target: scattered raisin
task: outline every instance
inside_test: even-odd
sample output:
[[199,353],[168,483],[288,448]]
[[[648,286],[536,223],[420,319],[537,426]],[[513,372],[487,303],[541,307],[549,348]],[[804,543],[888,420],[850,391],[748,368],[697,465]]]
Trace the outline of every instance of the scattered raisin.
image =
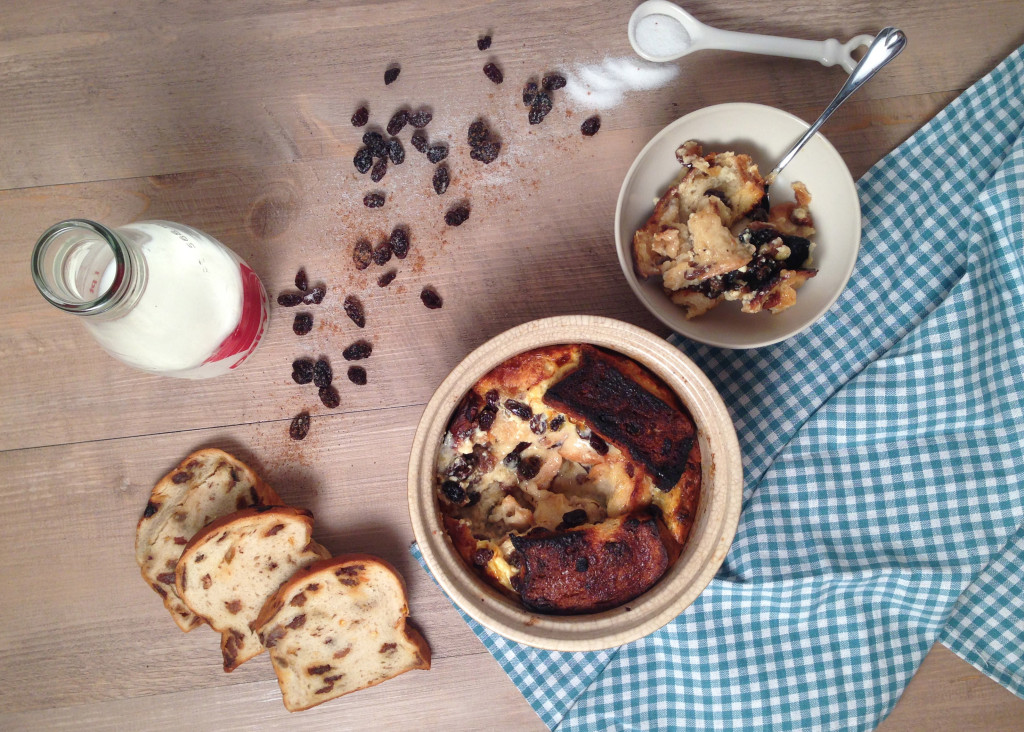
[[292,419],[289,429],[289,434],[292,439],[297,440],[302,440],[307,436],[310,425],[310,418],[308,412],[302,412]]
[[302,292],[308,291],[308,278],[305,270],[300,268],[295,276],[295,287]]
[[389,238],[389,244],[395,256],[399,259],[405,259],[409,251],[409,243],[408,232],[402,227],[394,227]]
[[374,157],[379,157],[386,152],[384,145],[384,139],[379,131],[371,130],[364,133],[362,140],[363,143]]
[[411,137],[410,141],[414,149],[422,153],[426,151],[427,147],[427,138],[422,132],[416,132]]
[[426,287],[421,291],[420,298],[425,306],[430,309],[438,309],[442,307],[443,303],[442,299],[438,293],[431,288]]
[[547,417],[543,413],[539,413],[530,418],[530,429],[534,434],[541,435],[546,432],[548,425]]
[[478,459],[476,455],[472,453],[459,455],[452,463],[447,472],[453,477],[458,480],[465,480],[471,476],[478,464]]
[[409,118],[409,111],[406,109],[401,109],[395,113],[389,121],[386,127],[388,134],[393,136],[398,134],[405,126],[408,122]]
[[367,240],[363,239],[355,244],[353,251],[353,260],[358,270],[366,269],[372,261],[372,247]]
[[398,77],[400,73],[400,67],[394,66],[389,68],[385,71],[384,78],[385,85],[389,85],[395,81]]
[[340,396],[336,388],[332,386],[319,387],[319,397],[324,405],[325,406],[330,409],[336,409],[340,404]]
[[597,114],[586,119],[581,125],[581,131],[584,136],[593,136],[599,131],[601,124],[600,118]]
[[514,470],[517,468],[521,458],[521,454],[526,448],[530,446],[530,442],[521,442],[503,458],[503,462],[509,469]]
[[432,119],[432,114],[429,110],[421,109],[409,115],[408,121],[411,126],[417,129],[421,129],[427,126]]
[[388,156],[392,163],[396,165],[399,165],[403,163],[405,159],[405,153],[404,148],[401,143],[397,138],[392,138],[388,144]]
[[552,432],[556,432],[560,430],[564,425],[566,421],[564,415],[558,415],[551,421],[549,427]]
[[303,295],[300,293],[280,293],[277,299],[278,304],[284,307],[293,307],[299,305],[303,300]]
[[497,141],[490,141],[472,149],[470,155],[472,159],[488,164],[494,161],[498,156],[501,147],[501,143]]
[[367,373],[364,367],[354,365],[349,367],[347,374],[350,381],[357,385],[365,385],[367,382]]
[[528,120],[531,125],[539,124],[551,110],[552,104],[550,97],[545,92],[538,92],[534,98],[531,104]]
[[386,287],[393,282],[397,275],[397,269],[392,268],[380,276],[377,281],[378,287]]
[[480,548],[475,551],[472,557],[473,564],[478,567],[484,567],[490,562],[494,555],[494,550],[487,548]]
[[325,296],[326,288],[322,285],[318,285],[307,292],[302,298],[302,302],[307,305],[316,304],[320,304],[323,300]]
[[530,420],[533,415],[532,409],[529,405],[510,398],[505,401],[504,406],[513,414],[524,420]]
[[503,75],[500,69],[493,63],[487,63],[483,69],[485,76],[495,84],[501,84],[503,81]]
[[443,160],[448,156],[448,146],[442,143],[437,143],[426,148],[425,153],[428,159],[432,163],[438,163]]
[[525,86],[522,93],[522,99],[525,106],[532,106],[539,90],[538,84],[534,81],[530,80]]
[[492,40],[490,34],[478,39],[477,44],[479,50],[484,51],[490,48]]
[[383,179],[387,172],[387,157],[380,157],[374,164],[370,173],[370,177],[373,182],[378,182]]
[[363,201],[365,207],[372,208],[378,208],[383,206],[385,202],[385,195],[382,193],[370,193],[365,195]]
[[477,421],[480,429],[486,431],[491,428],[497,415],[497,411],[495,407],[489,405],[483,409],[481,411]]
[[390,240],[383,240],[373,251],[373,262],[379,266],[382,266],[387,263],[391,259],[393,252],[391,247]]
[[298,384],[307,384],[313,382],[314,368],[314,362],[310,359],[296,359],[292,365],[293,369],[292,376],[293,380]]
[[495,389],[490,389],[485,395],[485,401],[488,406],[497,407],[500,397],[499,392]]
[[464,204],[460,204],[449,210],[445,215],[445,223],[451,226],[460,226],[469,218],[470,210],[468,206]]
[[468,142],[471,147],[477,147],[486,142],[489,135],[489,131],[485,122],[479,119],[472,122],[468,129]]
[[369,116],[368,109],[364,106],[356,110],[352,115],[351,122],[354,127],[361,127],[368,123]]
[[372,354],[372,344],[364,340],[354,342],[343,351],[343,357],[349,361],[359,360],[367,358]]
[[293,331],[295,334],[300,336],[308,334],[312,330],[313,320],[312,315],[308,313],[296,313],[293,325]]
[[560,89],[566,86],[567,81],[566,81],[565,77],[559,74],[549,74],[543,78],[542,83],[544,90],[549,91]]
[[529,480],[537,476],[542,465],[542,461],[540,457],[534,455],[521,459],[518,465],[517,472],[519,476],[526,480]]
[[567,528],[574,528],[588,522],[588,515],[584,509],[581,508],[565,512],[562,517],[562,524]]
[[333,374],[332,369],[328,361],[323,358],[319,358],[314,366],[313,375],[313,381],[314,385],[321,388],[330,386],[333,379]]
[[343,308],[347,316],[360,328],[365,327],[365,313],[361,302],[355,295],[347,295],[344,301]]
[[361,147],[354,156],[353,162],[358,172],[364,174],[369,171],[373,164],[373,157],[369,148],[367,147]]
[[441,164],[436,169],[433,176],[432,183],[434,189],[437,195],[441,195],[445,193],[450,183],[450,174],[447,165]]
[[466,498],[466,493],[462,486],[457,482],[453,480],[447,480],[442,483],[441,490],[445,497],[452,503],[462,503]]
[[608,453],[609,449],[608,443],[595,433],[592,433],[589,438],[589,442],[592,448],[600,455],[605,455]]

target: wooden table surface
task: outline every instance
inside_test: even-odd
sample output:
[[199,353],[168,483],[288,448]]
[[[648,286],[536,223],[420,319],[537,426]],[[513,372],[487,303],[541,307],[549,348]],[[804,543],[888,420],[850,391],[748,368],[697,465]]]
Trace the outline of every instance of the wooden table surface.
[[[842,84],[843,72],[814,63],[705,51],[680,61],[677,79],[659,90],[635,93],[602,114],[601,132],[587,140],[578,131],[585,112],[560,96],[545,123],[530,127],[518,93],[530,76],[631,54],[625,28],[635,2],[357,2],[258,0],[243,3],[8,0],[0,11],[0,329],[0,466],[5,519],[0,562],[0,726],[5,729],[132,728],[476,729],[498,720],[511,729],[543,729],[540,720],[411,555],[405,478],[412,434],[424,404],[449,370],[476,345],[518,323],[569,311],[611,316],[667,334],[630,293],[619,271],[611,240],[614,205],[624,173],[637,152],[663,125],[698,107],[735,100],[771,104],[812,120]],[[244,458],[290,502],[315,512],[317,539],[334,553],[366,550],[394,562],[408,581],[412,616],[434,648],[433,670],[414,673],[294,716],[285,711],[266,655],[224,674],[216,636],[205,628],[183,635],[139,576],[133,554],[134,530],[152,485],[185,455],[203,446],[219,446]],[[76,216],[116,225],[150,217],[192,224],[221,239],[255,267],[272,296],[289,286],[298,267],[329,288],[312,333],[300,339],[291,332],[292,312],[273,306],[266,340],[240,372],[200,383],[161,378],[129,369],[101,352],[75,318],[48,306],[34,289],[27,267],[32,244],[47,225]],[[733,30],[845,39],[892,23],[911,39],[905,54],[854,97],[823,129],[857,177],[1024,41],[1020,0],[910,0],[899,7],[877,0],[774,3],[692,1],[686,7],[705,22]],[[880,730],[1021,729],[1024,702],[936,645]],[[440,198],[429,188],[433,166],[406,144],[408,160],[381,181],[390,202],[374,212],[360,204],[370,185],[351,165],[361,134],[348,120],[363,103],[380,126],[402,105],[433,109],[430,137],[451,143],[452,187]],[[299,355],[340,357],[357,333],[340,308],[343,293],[358,293],[369,310],[365,334],[374,344],[366,387],[340,380],[342,405],[329,411],[290,379],[290,362]],[[413,249],[389,289],[376,287],[377,269],[355,272],[349,250],[360,236],[378,240],[398,222],[409,226]],[[464,130],[481,115],[505,142],[500,159],[488,167],[469,159]],[[441,222],[446,207],[463,198],[473,206],[469,223],[455,230]],[[289,419],[304,408],[314,413],[310,435],[301,444],[288,439]],[[425,284],[443,294],[443,310],[426,310],[417,297]],[[480,71],[489,58],[504,68],[505,84],[495,87]],[[399,81],[384,87],[384,69],[400,63]],[[488,31],[492,48],[481,54],[475,40]]]

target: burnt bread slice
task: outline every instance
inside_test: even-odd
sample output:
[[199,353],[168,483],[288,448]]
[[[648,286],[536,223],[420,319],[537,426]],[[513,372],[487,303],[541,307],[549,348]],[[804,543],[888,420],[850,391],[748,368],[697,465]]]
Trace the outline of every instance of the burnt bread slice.
[[161,596],[175,623],[186,632],[202,624],[202,620],[181,601],[175,586],[175,569],[182,551],[194,534],[216,518],[250,506],[281,503],[279,496],[243,462],[221,450],[209,448],[193,452],[155,485],[137,527],[135,551],[137,563],[147,584]]
[[312,539],[313,516],[309,511],[289,506],[261,506],[241,510],[215,520],[195,535],[184,549],[176,567],[176,587],[179,595],[192,612],[201,617],[221,634],[221,647],[225,671],[230,672],[265,649],[250,627],[268,598],[298,570],[320,559],[329,557],[329,553]]
[[656,518],[642,512],[606,520],[596,525],[554,532],[538,528],[524,536],[512,535],[511,540],[516,552],[513,559],[522,567],[517,582],[523,603],[529,609],[552,614],[569,614],[599,611],[619,606],[643,594],[661,578],[669,565],[669,552],[663,542]]
[[350,554],[319,561],[297,572],[268,599],[259,615],[251,625],[267,648],[281,689],[284,704],[289,711],[301,711],[337,697],[375,685],[410,670],[430,668],[431,651],[423,637],[407,624],[408,608],[405,584],[398,572],[384,560],[366,554]]

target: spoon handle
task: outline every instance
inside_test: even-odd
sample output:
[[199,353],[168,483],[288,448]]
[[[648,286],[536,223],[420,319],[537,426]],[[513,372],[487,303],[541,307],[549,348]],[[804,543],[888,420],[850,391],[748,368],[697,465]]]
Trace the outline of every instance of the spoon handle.
[[824,123],[848,98],[902,51],[906,44],[906,35],[901,31],[892,27],[886,27],[877,35],[865,55],[854,69],[843,86],[829,105],[807,131],[790,149],[764,180],[767,185],[772,184],[778,174],[817,132]]

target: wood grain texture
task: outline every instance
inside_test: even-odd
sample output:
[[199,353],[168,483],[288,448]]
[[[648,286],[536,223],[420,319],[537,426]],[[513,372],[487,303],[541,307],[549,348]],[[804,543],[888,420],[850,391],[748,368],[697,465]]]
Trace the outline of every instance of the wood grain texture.
[[[544,729],[540,720],[411,555],[405,481],[409,446],[424,403],[455,363],[486,339],[526,320],[574,311],[614,317],[666,334],[631,294],[618,270],[611,233],[614,205],[624,173],[640,149],[666,123],[701,106],[738,100],[772,104],[811,121],[843,80],[841,71],[804,62],[707,51],[682,59],[674,82],[602,112],[602,131],[590,140],[577,133],[584,111],[559,98],[544,125],[530,127],[517,93],[529,76],[630,53],[624,25],[636,2],[387,2],[268,0],[240,3],[41,0],[7,3],[0,14],[0,361],[0,492],[6,519],[0,558],[0,616],[10,621],[0,626],[0,727],[7,729],[477,728],[482,698],[490,715],[512,729]],[[412,617],[434,648],[434,666],[295,716],[286,714],[265,655],[224,675],[216,635],[204,628],[182,635],[139,576],[133,556],[134,528],[152,485],[187,453],[202,446],[222,446],[252,464],[288,501],[314,511],[317,539],[333,552],[369,551],[394,562],[408,582]],[[251,262],[273,296],[290,286],[298,266],[329,289],[308,337],[291,333],[292,311],[274,307],[266,340],[242,371],[210,382],[185,382],[137,373],[105,355],[73,318],[46,306],[29,278],[30,247],[47,225],[78,215],[113,225],[146,218],[178,220],[210,232]],[[694,0],[685,7],[705,22],[727,29],[844,39],[893,23],[908,32],[909,50],[835,115],[823,130],[858,177],[1024,40],[1019,0],[877,2],[718,3]],[[941,647],[935,647],[880,730],[1020,729],[1024,703]],[[361,135],[348,121],[362,103],[377,126],[403,105],[433,109],[429,137],[451,145],[452,186],[441,198],[430,190],[431,166],[404,141],[408,160],[380,182],[390,202],[374,212],[360,203],[370,186],[351,166]],[[398,223],[409,226],[413,249],[389,289],[377,288],[378,268],[355,272],[350,247],[363,236],[375,244]],[[343,405],[325,410],[313,390],[290,382],[291,360],[301,355],[331,358]],[[486,168],[468,158],[466,126],[485,116],[504,144],[500,159]],[[340,351],[358,337],[374,342],[367,386],[349,384]],[[288,420],[303,408],[314,413],[311,435],[301,444],[287,439]],[[357,294],[367,307],[367,327],[360,331],[341,312],[345,294]],[[443,226],[443,211],[464,198],[472,203],[471,220],[458,230]],[[426,284],[443,294],[445,308],[429,312],[417,297]],[[494,87],[480,70],[492,58],[504,68],[506,82]],[[382,71],[400,62],[400,80],[385,88]],[[495,44],[483,55],[474,41],[489,31]]]

